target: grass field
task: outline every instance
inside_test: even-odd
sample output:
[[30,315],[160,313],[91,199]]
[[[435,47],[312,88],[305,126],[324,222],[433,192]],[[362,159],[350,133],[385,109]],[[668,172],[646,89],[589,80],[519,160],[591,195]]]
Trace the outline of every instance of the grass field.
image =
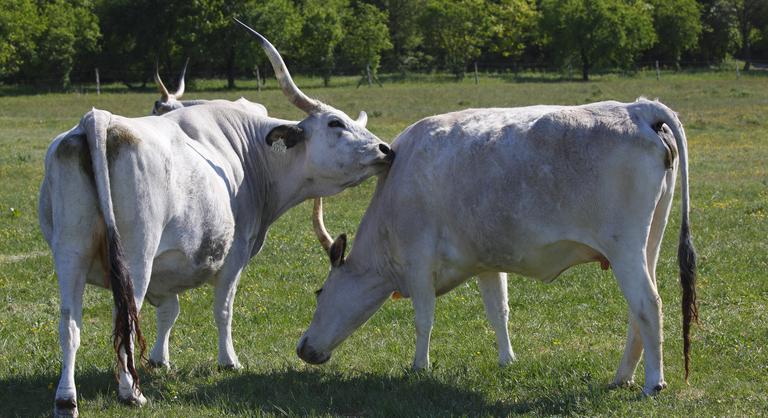
[[[337,350],[331,362],[319,367],[305,365],[294,354],[295,345],[315,309],[313,291],[322,284],[329,265],[311,231],[309,203],[292,209],[272,227],[264,250],[252,260],[241,281],[235,307],[233,336],[244,369],[233,372],[217,370],[211,287],[205,287],[182,294],[180,317],[171,337],[171,371],[141,370],[143,389],[151,403],[141,410],[131,410],[117,403],[110,338],[111,293],[90,287],[86,288],[82,340],[76,371],[81,416],[270,416],[281,415],[386,416],[511,415],[754,416],[768,413],[768,126],[768,77],[703,74],[629,78],[605,77],[590,83],[544,82],[519,83],[500,79],[482,79],[480,83],[398,83],[379,88],[308,88],[307,92],[355,116],[359,110],[369,111],[369,128],[387,142],[413,121],[425,116],[469,107],[574,104],[610,99],[630,101],[639,96],[657,97],[679,113],[688,133],[691,173],[692,229],[700,260],[699,295],[702,325],[694,328],[691,386],[683,382],[679,287],[675,262],[680,209],[677,195],[658,267],[660,293],[664,301],[665,371],[669,388],[654,399],[641,397],[642,364],[638,371],[635,388],[607,390],[623,351],[626,329],[626,305],[611,274],[594,263],[570,270],[550,285],[515,276],[509,277],[511,342],[519,361],[503,370],[498,367],[493,329],[487,324],[476,283],[471,281],[438,300],[431,350],[433,370],[417,373],[409,371],[415,344],[412,307],[407,300],[391,301]],[[58,292],[51,256],[37,226],[36,206],[44,153],[52,136],[73,126],[92,106],[128,116],[146,115],[157,96],[153,92],[151,93],[21,95],[0,97],[0,416],[48,416],[51,410],[61,362],[58,341]],[[327,200],[326,222],[332,234],[353,233],[376,183],[374,179]],[[247,98],[265,104],[273,116],[300,118],[278,91],[188,91],[189,98]],[[144,332],[154,342],[154,309],[146,303],[142,316]]]

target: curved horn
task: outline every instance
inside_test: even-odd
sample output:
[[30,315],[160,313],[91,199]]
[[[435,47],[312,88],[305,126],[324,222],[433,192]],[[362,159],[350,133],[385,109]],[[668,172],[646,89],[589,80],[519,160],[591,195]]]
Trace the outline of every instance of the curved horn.
[[324,224],[322,208],[322,198],[315,198],[314,201],[313,214],[312,218],[314,230],[318,239],[326,252],[326,253],[330,253],[330,249],[333,241]]
[[167,102],[170,96],[170,94],[165,86],[162,81],[159,74],[159,64],[156,60],[154,79],[157,84],[158,84],[158,88],[162,96],[161,99],[162,102]]
[[174,95],[176,99],[177,99],[181,98],[185,90],[185,76],[187,68],[189,62],[189,58],[187,58],[179,79],[178,88],[175,94]]
[[285,96],[288,97],[289,101],[300,109],[307,113],[311,113],[317,110],[320,104],[318,101],[310,98],[301,91],[296,85],[292,79],[288,70],[282,58],[276,48],[265,38],[260,34],[236,18],[233,19],[253,34],[258,40],[265,52],[272,65],[277,79]]

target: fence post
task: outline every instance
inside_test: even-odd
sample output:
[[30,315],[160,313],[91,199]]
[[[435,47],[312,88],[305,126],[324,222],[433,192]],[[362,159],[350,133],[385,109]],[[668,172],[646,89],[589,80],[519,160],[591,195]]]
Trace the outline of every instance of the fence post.
[[568,77],[569,81],[572,81],[572,65],[569,61],[568,68]]
[[261,92],[261,80],[259,67],[257,64],[255,67],[255,72],[257,84],[257,91],[260,92]]
[[478,74],[478,70],[477,63],[475,60],[474,65],[474,80],[476,85],[479,84]]
[[735,64],[736,73],[737,79],[740,79],[740,75],[739,64],[737,64],[739,63]]
[[95,68],[96,87],[97,95],[100,95],[100,79],[99,72],[98,68]]
[[657,59],[655,62],[656,77],[657,81],[660,79],[660,75],[659,62]]

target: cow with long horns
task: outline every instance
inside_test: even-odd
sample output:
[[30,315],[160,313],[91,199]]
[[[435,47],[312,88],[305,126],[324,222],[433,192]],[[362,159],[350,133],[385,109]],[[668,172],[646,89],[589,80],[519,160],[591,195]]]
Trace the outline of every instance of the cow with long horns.
[[319,239],[330,256],[331,270],[317,298],[317,307],[310,325],[298,343],[297,354],[308,363],[319,364],[329,360],[333,350],[362,324],[395,292],[412,299],[415,312],[416,346],[413,368],[429,368],[429,344],[437,297],[476,275],[488,318],[496,332],[500,363],[505,364],[515,359],[508,338],[507,273],[512,272],[550,282],[573,265],[598,261],[604,269],[611,268],[629,305],[629,328],[625,351],[614,380],[614,385],[631,384],[641,353],[645,352],[645,394],[654,394],[665,387],[662,356],[662,310],[656,283],[656,265],[672,200],[678,166],[681,171],[682,208],[678,255],[682,288],[685,375],[688,379],[691,322],[697,318],[695,283],[695,258],[689,227],[689,208],[687,143],[683,128],[675,113],[659,102],[641,99],[633,103],[604,102],[572,107],[543,106],[509,109],[474,109],[426,118],[407,128],[392,144],[398,157],[387,173],[380,176],[373,198],[360,224],[351,253],[345,258],[346,237],[342,235],[333,242],[322,223],[322,207],[316,204],[315,223]]
[[154,78],[161,96],[160,99],[154,102],[151,114],[159,116],[180,108],[208,104],[225,104],[232,103],[245,108],[249,111],[262,114],[267,117],[268,113],[266,107],[258,103],[252,102],[242,97],[235,101],[231,101],[218,99],[210,100],[205,99],[187,100],[180,100],[185,91],[185,76],[189,61],[189,59],[187,59],[180,75],[177,91],[174,93],[170,93],[164,84],[160,76],[158,67],[156,64]]
[[179,312],[178,293],[208,283],[215,285],[214,316],[218,331],[218,364],[225,369],[240,367],[231,338],[232,311],[238,280],[246,264],[262,248],[269,226],[285,211],[309,198],[334,194],[384,170],[394,157],[388,146],[365,128],[365,115],[356,121],[337,109],[307,96],[295,85],[276,48],[251,28],[272,63],[284,93],[293,104],[308,114],[300,123],[276,119],[231,103],[186,107],[159,117],[127,118],[94,109],[86,114],[77,126],[55,138],[47,152],[39,202],[39,221],[44,236],[51,247],[60,288],[60,343],[63,353],[62,372],[55,396],[54,415],[76,416],[75,356],[80,343],[83,293],[86,282],[111,289],[114,299],[114,347],[118,354],[118,399],[125,403],[139,406],[145,403],[134,361],[134,336],[143,355],[145,345],[137,316],[145,299],[157,307],[158,336],[149,356],[150,365],[169,365],[168,337]]

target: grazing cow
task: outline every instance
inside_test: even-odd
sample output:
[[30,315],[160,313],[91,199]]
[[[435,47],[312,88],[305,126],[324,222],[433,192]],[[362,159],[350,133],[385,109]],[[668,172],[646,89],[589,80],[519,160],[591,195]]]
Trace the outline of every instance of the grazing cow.
[[640,99],[634,103],[603,102],[573,107],[543,106],[509,109],[472,109],[423,119],[406,129],[391,145],[398,157],[387,173],[381,176],[371,202],[361,222],[351,254],[345,259],[346,236],[341,235],[333,243],[321,223],[315,226],[333,264],[317,299],[317,307],[310,325],[297,344],[297,355],[313,365],[327,361],[336,347],[376,311],[394,291],[412,299],[415,311],[416,349],[413,368],[429,368],[429,343],[437,297],[476,275],[489,320],[496,332],[501,364],[515,360],[508,338],[507,271],[550,282],[572,265],[597,261],[605,268],[611,267],[629,306],[629,329],[626,348],[613,384],[630,384],[641,354],[645,350],[645,394],[655,393],[665,387],[662,362],[662,310],[654,273],[672,199],[679,160],[682,175],[682,215],[679,252],[683,298],[685,368],[687,381],[689,358],[689,325],[697,316],[695,297],[695,255],[690,238],[687,145],[682,125],[674,113],[660,102]]
[[267,116],[267,110],[263,105],[249,101],[243,97],[233,102],[225,100],[179,100],[183,95],[185,88],[185,74],[189,60],[187,59],[180,76],[178,90],[174,93],[170,93],[165,86],[160,77],[158,68],[156,67],[154,77],[156,83],[161,94],[161,98],[154,102],[153,108],[151,114],[159,116],[180,108],[205,104],[215,104],[232,103],[247,108],[249,111]]
[[340,111],[306,96],[293,82],[278,52],[266,39],[256,34],[274,67],[284,93],[292,103],[309,115],[299,123],[266,117],[230,103],[187,107],[160,117],[126,118],[95,109],[87,113],[76,127],[56,137],[46,155],[45,174],[40,193],[39,218],[43,234],[52,250],[60,291],[60,344],[63,352],[62,375],[56,392],[54,415],[76,416],[75,357],[80,341],[83,290],[86,282],[111,289],[114,297],[114,346],[118,354],[118,398],[125,403],[139,406],[147,402],[141,392],[133,358],[133,335],[137,337],[143,355],[144,345],[137,316],[145,299],[157,307],[158,337],[148,359],[155,365],[169,365],[168,336],[179,312],[178,293],[208,283],[215,285],[214,315],[219,337],[218,364],[225,369],[240,367],[231,339],[232,308],[238,280],[249,259],[260,251],[270,225],[287,210],[311,197],[330,195],[357,184],[387,167],[393,159],[389,147],[364,127],[365,118],[356,122]]

